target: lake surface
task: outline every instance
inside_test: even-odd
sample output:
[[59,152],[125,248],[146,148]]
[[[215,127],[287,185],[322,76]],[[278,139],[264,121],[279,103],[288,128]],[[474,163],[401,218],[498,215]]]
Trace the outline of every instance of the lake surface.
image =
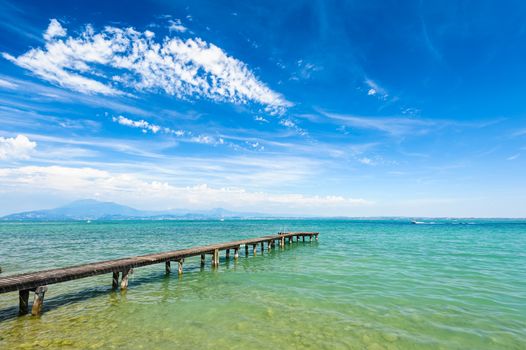
[[78,348],[83,349],[194,349],[198,348],[235,349],[524,349],[526,345],[526,222],[471,220],[465,226],[444,220],[432,225],[412,225],[406,221],[271,220],[251,221],[227,221],[160,221],[69,223],[0,223],[0,265],[4,271],[0,276],[96,261],[164,251],[217,242],[261,236],[282,231],[320,231],[319,242],[298,243],[246,258],[242,248],[239,261],[226,262],[222,253],[219,269],[211,270],[209,256],[204,270],[199,267],[199,257],[186,259],[184,276],[165,275],[164,264],[135,269],[127,292],[111,291],[111,274],[48,286],[42,317],[17,317],[18,293],[0,294],[0,349]]

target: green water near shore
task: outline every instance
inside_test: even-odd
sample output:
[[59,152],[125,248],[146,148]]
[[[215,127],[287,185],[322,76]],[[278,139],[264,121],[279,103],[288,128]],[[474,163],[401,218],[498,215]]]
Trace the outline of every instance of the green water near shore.
[[0,265],[3,269],[2,277],[11,274],[175,249],[216,242],[260,236],[286,229],[320,231],[320,242],[295,243],[284,248],[245,258],[243,249],[239,260],[226,262],[223,255],[218,270],[211,270],[209,260],[204,270],[199,267],[199,258],[186,259],[184,276],[166,275],[162,264],[136,269],[127,292],[111,292],[111,275],[106,275],[49,286],[42,317],[16,317],[18,298],[17,292],[0,295],[0,349],[74,348],[79,349],[193,349],[197,348],[314,349],[525,349],[526,342],[526,222],[497,222],[472,220],[473,225],[456,225],[444,220],[435,225],[414,225],[400,221],[263,220],[259,221],[178,221],[63,223],[0,223]]

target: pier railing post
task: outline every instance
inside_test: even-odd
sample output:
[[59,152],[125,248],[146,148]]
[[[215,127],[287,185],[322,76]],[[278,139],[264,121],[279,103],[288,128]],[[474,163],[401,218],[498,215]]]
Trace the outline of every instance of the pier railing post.
[[19,290],[19,315],[26,315],[29,311],[28,303],[29,301],[29,290]]
[[45,293],[47,290],[47,286],[40,286],[35,289],[34,296],[34,300],[32,308],[32,312],[31,312],[33,316],[37,316],[41,315]]

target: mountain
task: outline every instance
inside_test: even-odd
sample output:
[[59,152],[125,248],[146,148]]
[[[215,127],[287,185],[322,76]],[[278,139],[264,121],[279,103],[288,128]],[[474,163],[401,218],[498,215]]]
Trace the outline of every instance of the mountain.
[[193,211],[180,209],[169,211],[143,211],[130,207],[111,202],[105,202],[89,199],[79,200],[57,208],[51,209],[32,211],[11,214],[0,218],[1,220],[22,221],[52,221],[75,220],[121,220],[144,219],[155,219],[159,220],[166,219],[209,219],[232,218],[243,218],[268,217],[271,215],[258,213],[242,213],[230,211],[222,208],[218,208],[202,211]]

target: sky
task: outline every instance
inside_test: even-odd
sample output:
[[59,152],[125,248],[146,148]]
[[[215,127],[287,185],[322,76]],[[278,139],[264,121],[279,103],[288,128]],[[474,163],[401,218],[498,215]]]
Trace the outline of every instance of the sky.
[[150,210],[223,208],[281,215],[348,216],[526,217],[526,3],[519,1],[215,1],[0,1],[0,215],[59,206],[78,199],[91,198]]

